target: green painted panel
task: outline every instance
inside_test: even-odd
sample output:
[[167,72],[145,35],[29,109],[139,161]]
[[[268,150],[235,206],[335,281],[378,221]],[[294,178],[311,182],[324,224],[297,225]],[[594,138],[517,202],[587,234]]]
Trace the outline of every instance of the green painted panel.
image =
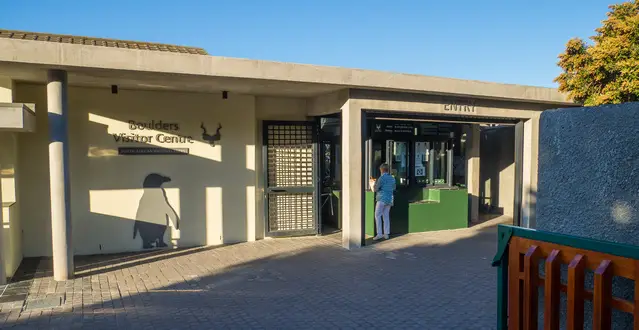
[[442,190],[438,189],[425,189],[425,196],[427,196],[426,200],[433,201],[440,201],[441,196],[440,191]]
[[430,199],[439,195],[439,202],[431,201],[411,203],[409,206],[408,219],[408,232],[419,232],[451,229],[468,228],[468,203],[467,190],[463,189],[431,189],[428,194]]
[[404,234],[409,232],[409,206],[412,202],[424,200],[424,189],[421,187],[399,187],[394,194],[394,204],[390,211],[391,225],[391,234]]
[[334,217],[336,218],[336,222],[337,228],[341,229],[342,227],[342,215],[340,205],[341,207],[340,199],[341,195],[341,191],[337,190],[333,190],[333,199]]
[[[402,234],[427,231],[463,228],[468,226],[467,214],[468,206],[467,189],[427,189],[420,187],[400,187],[395,193],[394,204],[391,210],[391,234]],[[375,196],[374,192],[366,191],[365,196],[365,235],[375,236],[376,232],[374,215],[375,201]]]
[[365,234],[371,236],[375,235],[374,213],[375,203],[375,194],[370,191],[365,191],[365,230]]

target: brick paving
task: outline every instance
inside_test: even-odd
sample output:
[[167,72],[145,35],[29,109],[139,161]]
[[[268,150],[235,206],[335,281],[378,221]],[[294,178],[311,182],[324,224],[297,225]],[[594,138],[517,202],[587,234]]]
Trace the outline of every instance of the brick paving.
[[[487,227],[444,232],[407,235],[351,251],[341,249],[337,236],[263,240],[255,242],[215,247],[76,258],[76,279],[59,283],[52,281],[50,259],[25,259],[12,283],[5,289],[0,301],[27,292],[27,303],[17,301],[0,303],[0,325],[4,328],[27,329],[242,329],[384,328],[403,329],[494,329],[496,306],[496,270],[489,266],[497,244],[495,227]],[[62,296],[64,300],[63,306],[51,308],[45,305],[59,301]]]

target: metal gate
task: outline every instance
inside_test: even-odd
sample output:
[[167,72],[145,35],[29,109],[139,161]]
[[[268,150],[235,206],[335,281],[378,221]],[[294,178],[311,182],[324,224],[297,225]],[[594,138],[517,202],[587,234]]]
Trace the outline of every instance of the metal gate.
[[318,219],[316,209],[317,202],[316,143],[316,130],[314,122],[265,122],[263,130],[264,134],[263,156],[265,161],[266,181],[265,187],[266,225],[266,236],[279,236],[312,235],[318,233]]

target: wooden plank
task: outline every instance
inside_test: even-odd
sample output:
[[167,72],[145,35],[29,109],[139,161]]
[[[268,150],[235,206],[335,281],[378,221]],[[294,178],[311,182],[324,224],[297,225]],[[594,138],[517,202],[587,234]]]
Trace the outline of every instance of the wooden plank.
[[521,318],[520,283],[520,255],[518,247],[519,239],[513,237],[510,241],[508,262],[509,274],[508,279],[509,283],[508,296],[508,329],[521,329],[521,324],[522,318]]
[[[633,314],[634,308],[634,303],[617,297],[613,297],[611,303],[611,307],[626,313]],[[589,290],[585,289],[583,292],[583,300],[593,301],[593,292]],[[544,287],[545,283],[545,279],[540,277],[538,281],[540,287]],[[560,288],[561,292],[567,293],[567,286],[561,283]],[[523,276],[519,277],[523,280]]]
[[524,313],[524,330],[537,330],[538,318],[538,288],[537,281],[539,277],[538,271],[539,267],[538,263],[540,255],[540,251],[536,245],[531,245],[524,256],[524,293],[523,297]]
[[[601,253],[618,256],[635,260],[639,260],[639,246],[592,239],[570,235],[530,229],[515,226],[503,225],[499,225],[500,229],[510,231],[513,237],[517,237],[557,244],[562,246],[591,251],[600,251]],[[612,260],[616,266],[615,260]]]
[[578,249],[567,246],[528,239],[527,238],[515,237],[520,241],[519,248],[520,253],[525,253],[528,246],[535,245],[540,249],[542,255],[549,255],[554,250],[561,250],[560,258],[562,264],[569,264],[574,256],[577,255],[587,256],[584,260],[586,269],[596,269],[605,260],[610,260],[614,265],[614,276],[619,276],[634,280],[635,278],[634,267],[634,263],[633,259],[611,255],[594,251]]
[[612,322],[611,321],[612,312],[611,308],[612,288],[612,276],[613,278],[612,264],[610,260],[604,260],[595,271],[594,280],[594,287],[593,294],[594,292],[593,307],[593,329],[606,330],[611,329]]
[[549,330],[558,330],[560,322],[560,298],[561,286],[560,261],[558,257],[560,250],[553,250],[546,260],[545,265],[544,305],[544,329]]
[[504,330],[508,329],[508,264],[509,258],[502,258],[499,265],[498,270],[497,282],[498,300],[497,330]]
[[568,312],[567,319],[567,329],[572,330],[584,329],[584,300],[583,296],[584,286],[584,278],[585,262],[584,258],[580,253],[573,258],[568,267],[567,300],[568,305],[567,308]]

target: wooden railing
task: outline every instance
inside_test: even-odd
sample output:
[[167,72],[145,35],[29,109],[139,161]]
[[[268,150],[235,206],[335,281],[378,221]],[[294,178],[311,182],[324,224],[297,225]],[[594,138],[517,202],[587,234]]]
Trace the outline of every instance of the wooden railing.
[[[533,230],[510,226],[500,225],[498,232],[498,251],[493,261],[493,266],[498,266],[498,329],[538,329],[538,301],[539,286],[544,288],[544,302],[541,321],[544,329],[560,329],[560,296],[562,292],[566,294],[568,304],[565,323],[567,329],[583,329],[585,322],[591,322],[593,329],[612,329],[612,308],[634,315],[634,329],[639,330],[639,251],[639,247]],[[616,276],[634,280],[634,302],[612,296],[612,278]],[[592,291],[585,289],[584,284],[586,270],[594,271],[594,287]],[[587,299],[593,302],[593,320],[584,320],[584,303]],[[567,284],[562,284],[560,272],[562,264],[567,266],[568,272]],[[545,276],[541,277],[538,272],[543,258]]]

